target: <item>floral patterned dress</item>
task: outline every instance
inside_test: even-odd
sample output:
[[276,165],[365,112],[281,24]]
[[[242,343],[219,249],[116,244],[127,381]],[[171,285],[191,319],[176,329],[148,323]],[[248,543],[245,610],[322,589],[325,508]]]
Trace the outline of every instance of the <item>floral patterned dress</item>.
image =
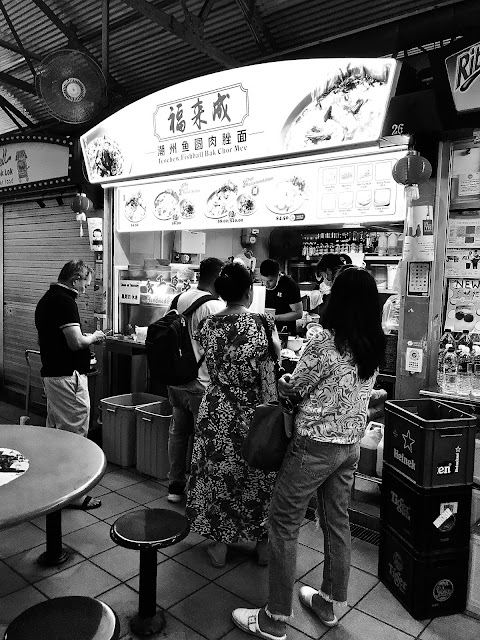
[[[256,541],[266,537],[265,523],[276,476],[248,466],[240,453],[256,404],[277,399],[274,365],[269,353],[267,338],[260,315],[251,313],[210,316],[201,322],[195,336],[205,350],[207,366],[211,381],[202,400],[195,429],[191,474],[188,486],[186,512],[191,521],[192,531],[226,544],[245,540]],[[267,318],[271,331],[274,325],[271,319]]]

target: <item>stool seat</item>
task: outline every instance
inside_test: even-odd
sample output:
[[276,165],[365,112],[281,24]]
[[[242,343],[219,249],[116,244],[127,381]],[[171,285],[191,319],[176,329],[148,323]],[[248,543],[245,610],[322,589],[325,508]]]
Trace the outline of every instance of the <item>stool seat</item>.
[[146,508],[119,517],[111,527],[110,534],[113,541],[126,548],[138,550],[166,548],[182,540],[189,534],[189,520],[184,516],[170,509],[150,509]]
[[42,602],[27,609],[11,622],[6,631],[4,638],[10,640],[69,640],[118,640],[120,632],[120,627],[118,619],[114,611],[106,604],[96,599],[82,596],[69,596],[56,598]]

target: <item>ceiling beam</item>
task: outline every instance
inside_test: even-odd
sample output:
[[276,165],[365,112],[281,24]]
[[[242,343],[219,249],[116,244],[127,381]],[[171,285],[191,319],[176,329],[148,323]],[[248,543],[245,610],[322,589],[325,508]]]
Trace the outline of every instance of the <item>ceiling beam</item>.
[[235,0],[244,15],[246,21],[250,30],[262,53],[274,52],[277,48],[273,39],[268,29],[265,24],[261,15],[255,3],[255,0]]
[[0,71],[0,81],[1,81],[23,91],[36,96],[37,94],[36,90],[34,85],[23,81],[15,77],[8,73]]
[[216,1],[217,0],[205,0],[205,1],[198,15],[198,16],[202,23],[205,23]]
[[[0,47],[9,50],[18,54],[23,55],[21,48],[5,40],[0,39]],[[24,49],[27,53],[29,58],[34,60],[41,61],[41,56],[35,53],[30,50]]]
[[21,51],[21,54],[24,58],[32,74],[33,78],[35,78],[36,72],[30,59],[22,43],[20,38],[17,33],[13,24],[3,4],[2,0],[0,0],[0,9],[7,23],[10,30],[16,41],[18,46]]
[[[125,4],[178,38],[219,63],[226,68],[236,68],[242,64],[202,38],[184,23],[180,22],[173,16],[157,8],[145,0],[122,0]],[[32,0],[36,2],[40,0]]]
[[20,119],[28,125],[26,126],[33,127],[34,123],[26,116],[19,110],[2,96],[0,94],[0,107],[4,107],[13,113],[16,117]]
[[[98,63],[95,58],[86,47],[82,43],[73,29],[69,27],[41,0],[31,0],[51,21],[70,41],[76,42],[78,49],[89,56]],[[110,87],[123,97],[126,93],[125,89],[109,74],[107,78]]]
[[0,107],[11,121],[13,122],[18,129],[22,130],[26,129],[25,128],[13,115],[3,104],[0,104]]

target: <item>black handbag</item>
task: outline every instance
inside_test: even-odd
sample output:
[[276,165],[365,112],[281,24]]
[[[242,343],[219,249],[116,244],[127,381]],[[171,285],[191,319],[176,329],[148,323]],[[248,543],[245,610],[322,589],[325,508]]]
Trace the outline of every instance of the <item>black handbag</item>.
[[283,413],[281,404],[277,402],[271,402],[257,406],[245,440],[242,447],[242,456],[250,466],[267,472],[279,470],[291,439],[286,433]]

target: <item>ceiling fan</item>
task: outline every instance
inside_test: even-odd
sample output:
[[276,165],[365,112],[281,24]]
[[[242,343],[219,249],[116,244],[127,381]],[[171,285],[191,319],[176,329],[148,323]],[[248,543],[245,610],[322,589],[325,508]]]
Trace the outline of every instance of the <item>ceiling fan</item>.
[[65,48],[50,53],[42,60],[37,70],[35,81],[37,93],[52,114],[60,121],[72,124],[84,123],[90,120],[106,105],[107,89],[107,82],[101,69],[95,61],[88,55],[78,50]]

